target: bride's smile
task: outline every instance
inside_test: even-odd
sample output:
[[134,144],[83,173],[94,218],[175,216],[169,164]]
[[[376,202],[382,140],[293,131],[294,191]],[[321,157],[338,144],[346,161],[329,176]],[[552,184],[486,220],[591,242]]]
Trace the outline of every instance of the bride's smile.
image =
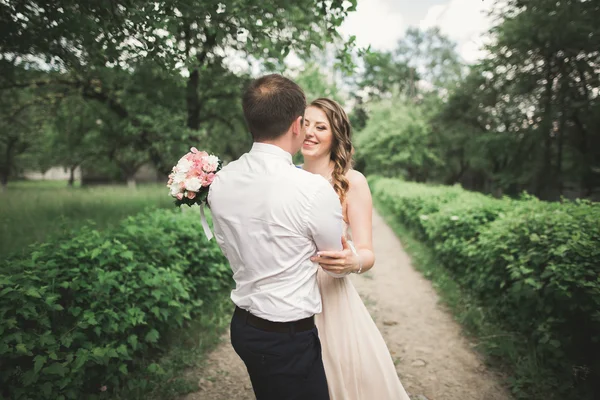
[[330,152],[333,139],[333,137],[327,116],[320,108],[310,106],[306,109],[304,127],[306,134],[301,151],[305,159],[310,158],[317,158],[325,156]]

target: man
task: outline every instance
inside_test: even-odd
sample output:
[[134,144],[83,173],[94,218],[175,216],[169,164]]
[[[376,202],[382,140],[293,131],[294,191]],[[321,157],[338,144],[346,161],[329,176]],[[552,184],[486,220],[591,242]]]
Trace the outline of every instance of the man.
[[252,82],[243,96],[243,108],[246,121],[254,140],[253,148],[238,160],[229,164],[219,172],[211,186],[208,198],[212,213],[216,240],[230,262],[236,286],[230,297],[236,305],[231,324],[231,341],[235,350],[246,365],[257,400],[316,400],[329,399],[318,334],[314,322],[314,314],[321,312],[321,300],[316,278],[318,265],[309,260],[317,251],[342,250],[342,211],[339,199],[332,187],[323,177],[296,168],[292,162],[292,155],[299,151],[304,141],[303,117],[306,106],[305,94],[294,82],[279,75],[267,75]]

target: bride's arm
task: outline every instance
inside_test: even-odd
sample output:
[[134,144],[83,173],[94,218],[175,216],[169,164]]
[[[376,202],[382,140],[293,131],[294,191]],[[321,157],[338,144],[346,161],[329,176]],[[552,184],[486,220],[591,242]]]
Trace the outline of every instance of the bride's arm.
[[311,258],[311,260],[320,264],[323,269],[330,273],[337,274],[340,276],[353,272],[364,272],[372,268],[375,260],[372,244],[372,202],[370,190],[367,182],[364,176],[360,173],[356,171],[350,171],[347,176],[350,184],[350,188],[346,197],[347,210],[346,214],[348,219],[349,226],[352,231],[352,236],[353,242],[356,252],[352,251],[352,246],[344,240],[342,244],[343,248],[342,251],[319,251],[316,256]]
[[366,179],[359,171],[351,170],[347,175],[350,188],[347,194],[347,215],[348,221],[352,234],[352,240],[356,248],[362,267],[361,274],[373,267],[375,260],[372,241],[372,196]]

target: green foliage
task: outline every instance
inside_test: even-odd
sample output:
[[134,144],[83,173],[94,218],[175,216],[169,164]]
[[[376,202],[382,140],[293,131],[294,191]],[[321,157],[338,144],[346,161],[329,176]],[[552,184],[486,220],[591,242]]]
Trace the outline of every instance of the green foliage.
[[408,92],[412,91],[418,78],[416,71],[406,63],[397,61],[392,53],[388,52],[369,51],[363,57],[364,69],[358,81],[358,85],[359,89],[365,91],[368,97],[377,99],[388,96],[391,93]]
[[600,71],[592,67],[600,62],[600,29],[595,22],[600,18],[600,8],[596,2],[573,0],[557,2],[549,0],[513,0],[498,9],[499,24],[490,31],[494,39],[487,48],[489,55],[471,69],[469,77],[449,96],[448,101],[434,123],[436,130],[446,137],[442,144],[449,169],[443,181],[460,182],[471,188],[514,195],[525,189],[544,199],[558,200],[561,195],[572,192],[581,197],[591,196],[600,186],[599,164],[600,156],[599,114],[600,102],[597,92],[600,87]]
[[456,44],[442,33],[438,27],[430,28],[426,30],[422,30],[412,27],[407,29],[404,37],[399,42],[394,54],[399,63],[404,63],[415,69],[419,78],[424,80],[436,90],[451,89],[463,78],[464,66],[456,49]]
[[[436,94],[451,89],[461,80],[464,67],[456,50],[456,44],[443,35],[437,27],[426,30],[421,30],[409,27],[393,52],[369,51],[362,54],[363,70],[356,78],[357,87],[371,99],[377,100],[395,94],[402,94],[410,98],[422,97],[430,92]],[[420,87],[419,81],[426,81],[427,88]]]
[[[45,150],[39,143],[45,130],[45,123],[53,96],[42,93],[37,94],[33,91],[28,89],[13,90],[0,90],[0,180],[1,190],[5,189],[9,179],[18,174],[20,167],[29,154]],[[13,73],[21,78],[32,77],[32,73],[26,74],[19,70],[19,74]],[[37,169],[45,163],[31,162],[32,166]],[[9,63],[4,60],[0,60],[0,69]]]
[[441,163],[437,150],[430,145],[433,139],[430,127],[421,108],[401,98],[394,98],[371,104],[370,109],[370,116],[365,128],[357,136],[356,144],[357,152],[357,157],[365,166],[365,172],[369,174],[381,173],[388,177],[401,176],[409,180],[424,181],[429,179],[431,171]]
[[[491,198],[482,194],[466,192],[456,187],[451,191],[446,188],[440,188],[441,192],[430,200],[426,190],[422,195],[424,200],[436,202],[439,208],[433,212],[424,212],[422,217],[427,219],[421,225],[425,231],[425,235],[431,245],[435,250],[439,260],[447,267],[454,271],[464,271],[469,262],[470,245],[477,242],[480,229],[503,215],[515,205],[509,200],[500,200]],[[445,202],[448,198],[452,199]]]
[[[490,38],[485,57],[467,68],[461,64],[455,45],[435,29],[425,31],[409,28],[394,52],[370,52],[365,55],[363,72],[356,79],[357,93],[364,93],[365,109],[373,111],[366,128],[371,134],[366,143],[376,142],[378,135],[388,147],[381,145],[376,153],[383,168],[368,170],[369,157],[359,157],[357,166],[372,173],[395,175],[412,180],[452,184],[459,183],[466,188],[496,195],[518,196],[520,192],[527,191],[544,200],[558,201],[561,197],[598,199],[600,191],[600,69],[593,67],[600,64],[600,27],[595,21],[600,20],[600,8],[595,1],[510,0],[498,3],[494,9],[495,26],[488,32]],[[388,122],[390,115],[378,111],[380,99],[394,99],[400,93],[422,110],[418,119],[427,133],[427,140],[409,141],[391,140],[389,130],[404,131],[415,125],[407,118],[395,125]],[[418,173],[408,170],[416,166],[399,161],[406,150],[415,156]],[[411,114],[403,107],[398,107],[398,113]],[[358,127],[365,118],[356,119]]]
[[178,212],[159,210],[127,218],[119,227],[103,233],[85,226],[69,238],[51,241],[38,246],[28,258],[6,259],[0,266],[0,353],[2,361],[2,394],[12,399],[58,399],[101,398],[101,387],[106,385],[112,393],[126,381],[129,372],[139,367],[141,358],[161,348],[166,334],[174,327],[180,327],[192,318],[204,301],[230,288],[231,280],[230,270],[216,244],[203,240],[198,215]]
[[344,103],[343,98],[340,96],[339,89],[335,83],[328,80],[328,78],[321,69],[318,64],[307,64],[294,81],[304,90],[308,103],[321,97],[326,97],[334,100],[343,105]]
[[[600,372],[600,364],[596,355],[600,350],[600,316],[597,312],[600,308],[600,206],[584,202],[560,204],[531,200],[515,206],[507,217],[498,219],[482,232],[477,242],[471,243],[468,250],[470,261],[466,269],[465,283],[490,305],[514,328],[527,334],[536,346],[544,355],[548,364],[568,367],[567,373],[562,378],[570,383],[569,375],[573,374],[573,381],[588,378],[588,382],[597,380]],[[584,377],[575,376],[578,369],[582,369]]]
[[198,391],[198,377],[189,373],[191,368],[202,366],[210,349],[221,341],[223,331],[230,323],[232,305],[228,290],[218,295],[204,300],[203,304],[191,321],[181,329],[176,329],[165,336],[166,348],[159,358],[147,358],[137,371],[131,371],[127,378],[125,385],[115,393],[111,393],[111,400],[162,400],[179,399],[183,395]]
[[[93,162],[109,160],[119,169],[122,179],[133,183],[132,177],[142,164],[150,163],[165,174],[175,162],[191,145],[217,153],[225,160],[235,159],[248,149],[251,141],[242,118],[240,103],[241,93],[254,66],[264,69],[285,65],[284,60],[292,51],[304,58],[333,41],[338,48],[342,66],[347,67],[352,61],[348,54],[354,46],[344,42],[336,31],[348,13],[356,8],[356,1],[278,0],[269,3],[234,0],[216,1],[168,0],[149,3],[136,0],[117,0],[107,7],[104,2],[93,0],[83,5],[67,0],[53,2],[32,0],[27,3],[0,3],[0,102],[9,112],[0,113],[0,150],[9,156],[7,161],[0,159],[0,173],[4,184],[18,164],[17,156],[28,151],[31,159],[46,161],[51,153],[67,154],[56,163],[72,166],[83,158],[81,148],[94,149]],[[56,143],[36,154],[31,147],[38,118],[49,126],[56,125],[53,114],[31,113],[25,121],[14,121],[21,106],[20,92],[37,100],[48,94],[60,98],[71,97],[73,102],[90,102],[92,114],[82,112],[83,107],[60,109],[56,117],[58,124],[67,128],[50,134],[43,143]],[[248,65],[232,67],[232,59],[245,60]],[[93,146],[79,144],[85,134]],[[68,133],[85,127],[94,132]],[[89,121],[103,121],[102,125],[90,127]],[[30,167],[31,163],[22,161],[22,168]]]
[[[582,201],[559,203],[546,203],[529,196],[519,200],[500,200],[465,191],[458,187],[429,186],[384,178],[370,178],[375,200],[386,207],[399,222],[413,230],[429,247],[465,290],[469,293],[507,329],[515,332],[526,340],[527,347],[535,349],[536,369],[546,371],[555,379],[543,381],[551,387],[549,398],[591,398],[595,384],[600,376],[600,367],[596,356],[600,351],[600,316],[598,312],[600,303],[600,207],[596,204]],[[520,397],[531,399],[538,383],[519,367],[513,373],[513,387]],[[509,354],[496,354],[507,359]]]

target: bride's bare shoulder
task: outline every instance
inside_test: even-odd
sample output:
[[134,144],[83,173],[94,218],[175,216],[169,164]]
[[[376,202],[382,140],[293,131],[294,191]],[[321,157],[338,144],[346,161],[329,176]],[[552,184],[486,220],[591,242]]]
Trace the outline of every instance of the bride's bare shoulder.
[[363,187],[364,189],[365,185],[368,189],[368,183],[366,177],[360,172],[356,170],[352,169],[350,169],[345,175],[349,182],[351,188],[352,186],[359,187]]

